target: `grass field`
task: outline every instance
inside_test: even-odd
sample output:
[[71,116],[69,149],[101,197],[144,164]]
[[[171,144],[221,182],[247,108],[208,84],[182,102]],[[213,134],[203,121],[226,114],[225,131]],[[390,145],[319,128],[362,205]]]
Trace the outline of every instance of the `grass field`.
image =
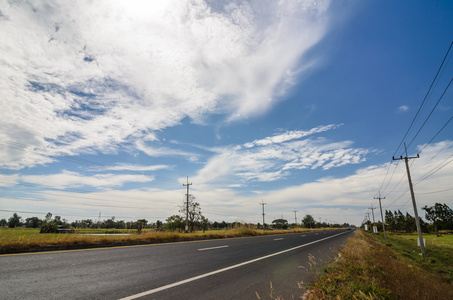
[[[40,234],[38,229],[16,228],[0,228],[0,254],[33,251],[90,247],[140,244],[170,242],[236,237],[278,234],[322,230],[324,229],[304,229],[282,230],[275,230],[265,231],[253,229],[243,226],[228,230],[213,230],[204,232],[187,233],[154,231],[145,229],[139,234],[134,230],[83,229],[75,233],[61,234]],[[103,234],[105,233],[127,233],[130,235],[92,235],[95,234]]]
[[446,282],[453,283],[453,234],[444,234],[438,237],[434,234],[424,234],[423,237],[426,241],[425,246],[426,256],[425,260],[421,255],[420,247],[417,246],[418,235],[414,234],[389,234],[386,241],[382,235],[379,235],[379,240],[402,255],[402,256],[415,263],[426,270],[436,273],[443,278]]
[[340,251],[337,259],[331,263],[312,266],[317,276],[316,281],[308,286],[310,291],[306,298],[313,300],[320,299],[433,299],[453,299],[452,273],[453,269],[453,235],[446,235],[437,239],[434,234],[423,236],[426,240],[427,257],[423,259],[416,241],[417,235],[413,234],[387,234],[387,241],[381,236],[377,236],[358,230],[353,237],[349,239],[344,248]]

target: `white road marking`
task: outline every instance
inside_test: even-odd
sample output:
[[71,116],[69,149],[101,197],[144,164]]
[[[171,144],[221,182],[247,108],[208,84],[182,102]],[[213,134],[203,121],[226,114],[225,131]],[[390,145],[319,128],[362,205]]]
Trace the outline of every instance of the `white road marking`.
[[265,256],[254,259],[228,267],[207,273],[177,282],[163,286],[150,290],[137,294],[125,297],[118,300],[130,300],[135,299],[149,295],[172,288],[181,285],[207,277],[220,273],[243,266],[249,264],[272,257],[304,247],[313,244],[347,233],[349,232],[347,231],[341,233],[324,238],[308,243],[291,248],[275,253]]
[[283,240],[285,238],[277,238],[275,239],[274,240],[274,241]]
[[202,251],[216,249],[229,247],[228,245],[224,245],[224,246],[213,247],[209,248],[204,248],[198,249],[198,251]]
[[301,235],[301,237],[305,237],[307,235]]

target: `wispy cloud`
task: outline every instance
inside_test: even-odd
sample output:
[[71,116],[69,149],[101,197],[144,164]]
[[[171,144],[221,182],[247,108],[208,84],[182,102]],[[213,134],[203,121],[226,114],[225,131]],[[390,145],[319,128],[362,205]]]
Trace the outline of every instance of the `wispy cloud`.
[[116,153],[123,143],[149,138],[156,131],[179,124],[186,117],[201,123],[205,114],[216,113],[229,116],[230,120],[245,118],[268,111],[278,99],[278,95],[291,83],[292,69],[311,62],[302,59],[304,53],[324,36],[327,20],[328,1],[278,2],[234,2],[216,3],[215,8],[205,1],[179,1],[144,1],[120,2],[105,1],[85,2],[12,2],[2,7],[0,57],[0,102],[2,109],[0,113],[1,139],[26,144],[33,149],[44,149],[42,154],[31,151],[11,151],[0,155],[0,162],[4,168],[19,168],[52,162],[47,156],[74,155],[90,152]]
[[118,171],[154,171],[171,168],[169,166],[165,165],[148,165],[150,166],[144,165],[123,164],[118,164],[118,165],[102,167],[103,168],[99,168],[96,170]]
[[150,182],[154,180],[153,176],[130,174],[123,174],[119,175],[115,174],[99,174],[88,176],[76,172],[66,171],[61,172],[63,173],[44,175],[29,175],[21,176],[21,180],[24,182],[42,185],[49,185],[50,182],[52,187],[61,188],[70,188],[86,186],[103,188],[116,187],[120,187],[124,184],[130,182]]
[[350,164],[357,164],[366,160],[366,155],[374,151],[369,149],[352,148],[352,141],[334,142],[329,142],[321,138],[314,139],[310,138],[302,139],[310,135],[334,129],[339,125],[330,125],[317,127],[307,131],[290,131],[274,136],[247,143],[243,146],[233,146],[224,148],[220,153],[211,157],[203,169],[198,172],[197,182],[213,182],[217,180],[229,180],[234,179],[247,182],[252,180],[263,181],[273,181],[285,178],[295,170],[323,168],[325,170]]

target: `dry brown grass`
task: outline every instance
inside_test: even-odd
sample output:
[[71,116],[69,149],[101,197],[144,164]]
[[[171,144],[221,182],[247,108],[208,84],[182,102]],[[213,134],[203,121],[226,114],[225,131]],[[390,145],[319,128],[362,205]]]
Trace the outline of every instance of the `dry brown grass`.
[[152,231],[145,231],[140,234],[132,233],[129,235],[105,235],[69,234],[39,234],[39,230],[19,228],[15,229],[0,229],[0,254],[33,251],[85,248],[92,247],[130,245],[160,243],[212,239],[242,237],[264,235],[293,233],[297,232],[310,231],[310,229],[276,230],[268,231],[256,230],[245,226],[240,226],[236,228],[228,230],[215,230],[203,232],[188,233]]
[[311,291],[307,298],[312,300],[319,299],[434,299],[453,299],[453,286],[447,283],[435,274],[409,263],[399,254],[381,243],[372,235],[357,231],[354,237],[349,240],[340,254],[340,258],[333,263],[323,269],[324,274],[319,274],[315,283],[310,286]]

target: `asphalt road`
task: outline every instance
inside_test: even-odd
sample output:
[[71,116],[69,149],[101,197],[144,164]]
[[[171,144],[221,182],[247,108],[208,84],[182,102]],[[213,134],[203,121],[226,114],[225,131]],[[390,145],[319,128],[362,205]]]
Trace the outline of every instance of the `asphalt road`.
[[353,231],[331,231],[267,236],[179,243],[82,250],[11,255],[0,255],[0,299],[182,299],[257,299],[257,293],[263,299],[269,299],[269,293],[288,299],[298,299],[305,291],[298,287],[298,282],[309,282],[313,278],[308,259],[311,254],[318,260],[326,261],[328,257],[332,257]]

